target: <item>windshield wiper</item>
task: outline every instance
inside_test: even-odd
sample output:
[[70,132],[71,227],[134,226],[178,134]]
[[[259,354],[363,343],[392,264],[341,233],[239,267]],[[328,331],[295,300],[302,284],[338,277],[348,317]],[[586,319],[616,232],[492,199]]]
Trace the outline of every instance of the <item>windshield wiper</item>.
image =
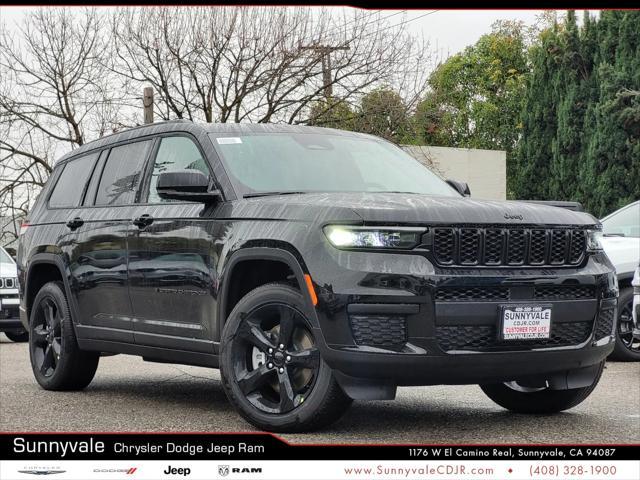
[[272,192],[256,192],[245,194],[244,193],[243,198],[251,198],[267,196],[289,195],[298,194],[304,194],[308,192],[298,191],[274,191]]
[[603,236],[606,237],[624,237],[627,236],[623,233],[604,233]]

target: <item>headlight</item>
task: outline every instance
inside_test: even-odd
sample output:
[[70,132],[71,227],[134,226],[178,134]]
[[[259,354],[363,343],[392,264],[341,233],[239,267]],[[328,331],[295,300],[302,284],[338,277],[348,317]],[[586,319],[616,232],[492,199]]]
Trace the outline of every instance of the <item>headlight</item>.
[[413,248],[419,244],[421,235],[426,229],[422,228],[404,227],[361,227],[337,225],[329,225],[324,228],[324,232],[327,238],[332,245],[337,248],[362,248],[385,249],[409,249]]
[[601,240],[603,237],[602,231],[598,230],[587,230],[587,251],[603,251],[603,246]]

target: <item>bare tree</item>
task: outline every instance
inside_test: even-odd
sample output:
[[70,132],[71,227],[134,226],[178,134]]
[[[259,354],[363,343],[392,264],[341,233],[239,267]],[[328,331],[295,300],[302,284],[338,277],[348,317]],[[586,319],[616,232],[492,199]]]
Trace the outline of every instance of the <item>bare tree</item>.
[[307,122],[311,104],[323,98],[329,89],[340,102],[325,102],[332,108],[341,102],[351,102],[376,85],[388,84],[396,87],[414,101],[424,90],[430,52],[427,44],[406,33],[403,23],[389,25],[377,14],[357,11],[353,16],[338,16],[305,8],[253,7],[205,7],[195,8],[176,7],[168,8],[120,9],[111,21],[117,55],[110,68],[134,82],[153,85],[156,91],[160,116],[165,119],[174,117],[211,122]]
[[11,30],[7,25],[0,26],[0,215],[3,219],[0,242],[8,242],[17,237],[15,219],[24,217],[33,199],[47,179],[57,156],[117,127],[120,103],[125,99],[113,89],[113,76],[100,59],[108,50],[100,15],[94,10],[84,10],[79,14],[68,9],[43,8],[26,15],[22,24]]

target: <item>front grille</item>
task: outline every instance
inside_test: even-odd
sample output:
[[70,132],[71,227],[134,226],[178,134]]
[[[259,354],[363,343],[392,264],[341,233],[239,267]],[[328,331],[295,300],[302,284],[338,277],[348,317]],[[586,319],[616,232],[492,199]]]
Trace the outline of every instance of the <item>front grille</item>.
[[[512,300],[511,291],[510,287],[500,286],[482,287],[472,286],[470,287],[441,287],[436,290],[435,295],[436,301],[445,302],[470,301],[491,301]],[[547,286],[535,286],[529,296],[533,300],[543,300],[552,301],[585,299],[596,299],[596,290],[594,286],[571,285],[549,285]],[[517,300],[529,300],[521,294]],[[523,288],[515,286],[514,288]]]
[[508,300],[510,296],[510,292],[508,288],[502,287],[444,287],[436,290],[436,294],[435,296],[437,301],[483,301],[504,300]]
[[355,342],[359,345],[370,346],[395,350],[401,349],[407,341],[407,335],[406,320],[405,316],[399,315],[350,315],[351,328]]
[[595,286],[583,286],[562,285],[558,286],[536,286],[534,290],[534,299],[553,300],[562,300],[585,299],[593,299],[596,297],[595,292]]
[[13,289],[18,288],[18,282],[17,278],[7,277],[3,277],[5,278],[0,278],[0,289]]
[[496,228],[444,227],[435,227],[433,231],[433,253],[437,263],[444,266],[553,266],[578,265],[583,261],[586,251],[586,233],[585,229],[559,228],[530,228],[518,227]]
[[598,340],[612,335],[613,331],[613,327],[615,314],[615,309],[611,308],[600,311],[596,325],[595,340]]
[[498,340],[496,327],[491,325],[473,326],[466,325],[444,326],[436,326],[436,336],[439,347],[444,351],[504,351],[551,347],[579,345],[587,340],[592,330],[592,322],[588,321],[584,322],[568,322],[556,323],[552,325],[551,338],[547,339],[524,340],[503,342]]

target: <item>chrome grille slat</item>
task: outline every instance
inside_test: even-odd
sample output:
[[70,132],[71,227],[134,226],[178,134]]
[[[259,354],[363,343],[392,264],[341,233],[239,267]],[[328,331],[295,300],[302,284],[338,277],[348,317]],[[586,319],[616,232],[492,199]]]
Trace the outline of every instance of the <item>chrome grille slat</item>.
[[586,230],[577,228],[505,227],[433,227],[433,254],[438,265],[447,266],[576,266],[582,263],[586,253]]

